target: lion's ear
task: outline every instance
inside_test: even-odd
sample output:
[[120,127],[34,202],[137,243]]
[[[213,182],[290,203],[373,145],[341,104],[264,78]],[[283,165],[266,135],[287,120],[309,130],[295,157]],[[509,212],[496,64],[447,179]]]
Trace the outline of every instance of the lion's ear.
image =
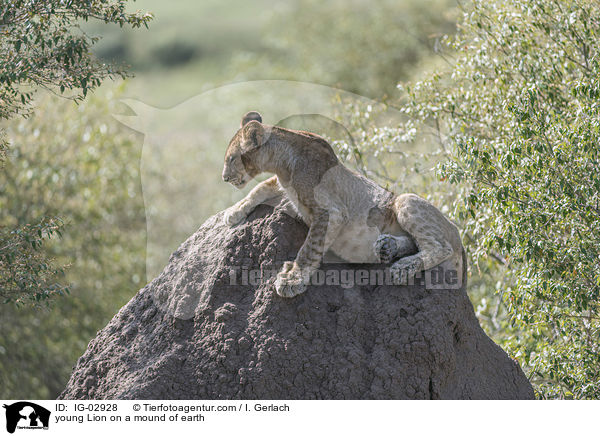
[[262,118],[260,114],[258,112],[254,111],[250,111],[243,116],[241,123],[241,127],[244,127],[248,122],[253,121],[257,121],[262,124]]
[[248,151],[257,148],[263,144],[265,139],[265,132],[263,127],[258,120],[251,120],[244,125],[242,129],[242,141],[241,143],[243,151]]

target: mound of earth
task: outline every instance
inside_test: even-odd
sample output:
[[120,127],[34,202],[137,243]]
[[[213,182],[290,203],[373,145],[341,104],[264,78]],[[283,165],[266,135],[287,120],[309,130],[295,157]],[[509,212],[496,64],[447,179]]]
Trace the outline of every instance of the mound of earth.
[[[292,299],[284,299],[274,294],[273,279],[256,280],[259,271],[266,277],[280,268],[283,262],[294,258],[307,233],[306,226],[276,209],[265,205],[258,208],[244,223],[230,229],[222,223],[222,213],[213,216],[172,255],[164,271],[133,298],[90,343],[85,353],[78,361],[60,399],[534,399],[532,387],[517,363],[485,335],[476,318],[465,289],[433,290],[418,285],[406,287],[346,282],[310,286],[306,293]],[[321,268],[346,279],[359,270],[369,272],[383,266],[330,263]]]

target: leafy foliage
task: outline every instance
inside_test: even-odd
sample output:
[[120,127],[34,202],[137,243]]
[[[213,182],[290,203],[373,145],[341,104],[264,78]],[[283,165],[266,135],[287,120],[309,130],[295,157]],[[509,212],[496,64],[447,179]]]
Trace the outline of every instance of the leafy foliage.
[[[127,24],[133,27],[147,26],[152,16],[146,13],[126,13],[126,0],[111,1],[103,0],[84,1],[80,0],[58,1],[18,0],[0,2],[0,109],[0,118],[7,119],[15,115],[30,115],[34,90],[41,88],[62,94],[68,89],[76,92],[68,98],[80,101],[107,77],[126,76],[125,70],[101,62],[90,53],[90,48],[99,38],[90,36],[80,29],[80,23],[92,19],[108,23]],[[63,226],[62,219],[38,215],[33,222],[22,222],[17,215],[18,227],[10,227],[5,223],[0,223],[0,297],[6,302],[39,302],[68,291],[68,287],[52,282],[62,272],[62,268],[54,266],[49,257],[41,251],[43,241],[54,235],[60,236]],[[8,145],[4,132],[0,131],[0,161],[4,160]],[[7,196],[9,189],[2,192],[0,203],[4,210],[11,199]],[[63,211],[56,211],[57,218]]]
[[64,271],[60,268],[56,269],[38,249],[42,246],[43,240],[49,238],[55,233],[60,235],[63,224],[59,219],[50,219],[44,218],[34,225],[25,224],[7,234],[6,227],[0,228],[0,240],[3,244],[0,248],[0,268],[3,272],[0,276],[0,297],[6,303],[13,301],[17,304],[22,304],[26,302],[40,302],[46,300],[56,294],[61,295],[68,291],[68,287],[53,282],[57,275]]
[[[131,165],[139,155],[129,140],[114,132],[107,137],[106,106],[100,105],[101,111],[89,110],[86,116],[79,110],[62,102],[44,100],[41,105],[42,116],[8,122],[10,148],[4,131],[0,131],[0,162],[8,154],[8,163],[4,161],[0,177],[0,296],[4,302],[15,302],[0,306],[0,397],[54,397],[64,384],[71,365],[99,324],[104,323],[130,287],[132,278],[143,276],[143,262],[138,259],[143,248],[143,238],[138,230],[144,215],[140,211],[141,200],[134,201],[139,173]],[[136,27],[146,26],[152,15],[139,12],[126,13],[126,0],[13,0],[0,2],[0,118],[8,119],[16,115],[31,116],[34,92],[41,88],[80,102],[106,78],[123,77],[127,74],[123,68],[105,64],[92,56],[90,47],[98,41],[79,28],[81,23],[92,20]],[[26,303],[40,303],[70,290],[73,296],[51,312],[36,307],[16,308]],[[64,224],[60,216],[65,217],[69,228],[59,245],[48,240],[54,235],[62,236]],[[111,299],[102,299],[104,292],[114,292]],[[63,268],[54,265],[69,265],[65,278]],[[120,231],[121,227],[130,233],[125,237]]]
[[97,87],[105,77],[126,77],[126,70],[100,62],[90,52],[91,46],[98,41],[98,37],[91,37],[81,30],[80,23],[91,19],[121,25],[129,24],[133,27],[147,26],[152,14],[138,12],[126,13],[127,1],[89,0],[13,0],[2,2],[0,6],[0,30],[2,37],[0,44],[0,98],[3,103],[0,107],[0,118],[7,118],[13,115],[26,113],[33,98],[33,89],[40,87],[53,91],[57,88],[62,93],[66,90],[77,90],[76,99],[84,98],[88,91]]
[[38,238],[37,229],[27,223],[53,222],[42,217],[61,215],[65,217],[66,228],[60,240],[45,241],[44,246],[36,251],[18,250],[20,256],[30,253],[45,257],[28,264],[49,264],[46,258],[55,260],[51,264],[68,264],[63,276],[53,278],[56,286],[69,285],[70,295],[51,305],[17,307],[13,304],[0,305],[0,397],[55,398],[66,383],[74,362],[83,352],[89,340],[143,284],[145,273],[146,227],[139,166],[142,144],[140,137],[114,120],[111,115],[118,111],[109,95],[91,96],[78,105],[48,94],[36,102],[36,111],[28,119],[14,118],[7,123],[7,133],[14,143],[0,177],[0,184],[3,188],[0,210],[0,225],[6,228],[29,228]]
[[440,134],[451,148],[451,160],[440,167],[442,174],[462,187],[457,215],[473,238],[474,258],[483,261],[493,253],[512,271],[499,286],[511,323],[505,326],[511,332],[505,342],[527,365],[542,397],[597,398],[600,394],[600,173],[600,57],[598,39],[600,32],[600,4],[590,0],[478,1],[466,8],[457,37],[446,39],[447,46],[456,57],[449,71],[434,74],[426,80],[405,87],[407,94],[402,110],[411,120],[405,128],[412,129],[415,125],[439,127]]

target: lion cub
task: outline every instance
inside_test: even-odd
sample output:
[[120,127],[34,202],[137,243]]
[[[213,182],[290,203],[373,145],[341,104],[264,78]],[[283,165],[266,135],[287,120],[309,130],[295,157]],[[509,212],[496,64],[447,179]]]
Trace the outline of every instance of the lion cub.
[[232,226],[242,221],[258,205],[283,195],[288,199],[292,209],[309,227],[308,235],[293,262],[286,262],[275,280],[276,292],[283,297],[292,297],[305,291],[311,275],[320,265],[325,251],[330,250],[347,262],[366,263],[389,263],[398,258],[390,267],[392,276],[397,284],[407,284],[418,272],[432,268],[443,263],[458,272],[460,278],[463,267],[462,245],[457,228],[434,206],[419,196],[412,194],[395,195],[368,179],[346,168],[337,158],[332,148],[322,137],[308,132],[291,130],[264,124],[259,113],[250,111],[242,118],[241,127],[230,142],[226,152],[222,178],[240,189],[259,173],[268,172],[276,175],[260,183],[243,199],[226,211],[224,219],[227,225]]

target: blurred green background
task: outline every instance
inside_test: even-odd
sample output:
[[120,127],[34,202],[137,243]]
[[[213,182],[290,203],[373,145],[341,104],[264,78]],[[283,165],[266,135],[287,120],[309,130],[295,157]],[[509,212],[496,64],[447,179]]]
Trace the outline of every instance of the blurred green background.
[[[132,9],[150,10],[156,15],[148,30],[129,30],[99,23],[88,24],[85,31],[102,36],[95,53],[105,60],[128,64],[135,77],[124,82],[107,83],[79,105],[40,92],[33,116],[26,120],[15,118],[7,123],[8,136],[13,145],[0,181],[5,190],[0,209],[0,220],[5,226],[29,222],[45,215],[63,217],[67,224],[64,238],[52,242],[47,248],[57,260],[68,265],[64,281],[71,284],[71,294],[44,308],[17,308],[11,305],[0,305],[0,398],[55,398],[66,383],[73,365],[96,333],[146,282],[146,213],[157,213],[168,221],[169,205],[155,205],[155,211],[144,210],[140,166],[145,137],[115,120],[111,114],[132,114],[119,100],[127,97],[165,110],[205,91],[230,83],[268,79],[298,80],[336,87],[381,101],[399,99],[396,83],[420,77],[424,72],[444,67],[446,60],[435,52],[439,36],[453,32],[458,12],[454,0],[367,1],[363,0],[317,2],[309,0],[279,2],[255,1],[176,1],[142,0],[132,3]],[[383,159],[385,168],[370,175],[392,188],[420,193],[447,211],[453,194],[451,186],[436,179],[430,169],[436,161],[437,142],[421,138],[406,149],[407,155],[393,154]],[[486,330],[501,340],[500,329],[494,328],[503,312],[492,287],[473,277],[470,293]],[[196,207],[207,217],[243,196],[216,177],[201,179],[205,190],[212,195],[198,195]],[[286,127],[310,129],[336,140],[341,134],[335,124],[311,117],[286,120]],[[208,152],[206,161],[220,165],[226,144],[216,144]],[[371,165],[350,152],[342,157],[360,170]],[[173,134],[164,138],[166,144],[194,139]],[[232,120],[232,134],[240,121]],[[393,182],[384,175],[391,170]]]

